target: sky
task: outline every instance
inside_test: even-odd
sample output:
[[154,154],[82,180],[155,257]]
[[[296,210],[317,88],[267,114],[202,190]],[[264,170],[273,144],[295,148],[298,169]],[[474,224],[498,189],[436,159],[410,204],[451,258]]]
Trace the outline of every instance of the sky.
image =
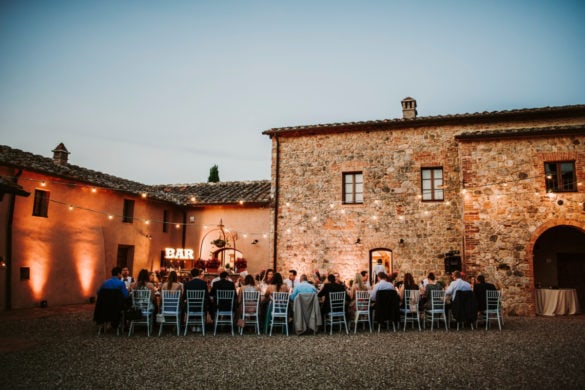
[[398,118],[402,116],[400,101],[409,95],[417,100],[419,116],[442,115],[577,104],[585,104],[585,1],[474,1],[343,1],[262,1],[36,0],[0,0],[0,144],[48,157],[61,141],[70,150],[69,163],[146,184],[206,183],[211,166],[218,165],[220,181],[270,180],[271,140],[262,131],[277,127]]

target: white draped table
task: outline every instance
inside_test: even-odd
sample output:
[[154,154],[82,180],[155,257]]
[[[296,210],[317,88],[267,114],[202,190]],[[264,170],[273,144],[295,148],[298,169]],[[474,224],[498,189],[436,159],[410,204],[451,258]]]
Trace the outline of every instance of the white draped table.
[[560,315],[573,315],[580,311],[576,289],[536,289],[536,313],[539,315],[551,316]]

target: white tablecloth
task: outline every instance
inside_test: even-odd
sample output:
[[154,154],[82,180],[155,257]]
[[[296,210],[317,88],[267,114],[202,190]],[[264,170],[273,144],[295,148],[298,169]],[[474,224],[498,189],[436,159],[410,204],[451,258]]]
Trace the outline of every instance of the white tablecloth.
[[559,315],[572,315],[579,312],[579,304],[576,289],[536,289],[536,313],[540,315],[552,316]]

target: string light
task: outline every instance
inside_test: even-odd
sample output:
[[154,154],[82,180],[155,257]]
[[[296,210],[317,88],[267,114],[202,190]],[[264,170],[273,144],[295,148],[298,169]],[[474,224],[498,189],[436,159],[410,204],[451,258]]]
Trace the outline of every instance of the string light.
[[[506,196],[517,196],[517,191],[509,188],[508,184],[513,183],[532,182],[538,180],[542,180],[542,175],[537,175],[539,176],[505,180],[499,182],[473,185],[467,182],[459,187],[457,182],[451,182],[450,186],[440,186],[445,193],[454,192],[452,193],[460,192],[463,196],[462,202],[468,200],[473,190],[476,197],[489,197],[490,195],[481,192],[475,193],[483,188],[488,188],[503,187],[511,192],[501,192],[495,195],[495,199],[500,199]],[[422,203],[418,202],[413,203],[408,200],[415,194],[405,192],[396,194],[392,192],[384,195],[384,200],[376,199],[372,200],[372,204],[378,207],[383,201],[385,205],[391,202],[398,203],[401,207],[414,208],[434,206],[438,207],[442,204],[447,206],[451,205],[451,201],[439,202],[426,202]],[[59,184],[84,188],[91,188],[91,193],[97,193],[98,188],[94,186],[89,186],[84,184],[68,182],[57,179],[49,181],[23,177],[19,179],[39,182],[41,186],[45,187],[48,183],[55,184]],[[62,204],[67,206],[71,210],[78,209],[106,215],[109,220],[113,219],[115,215],[101,211],[74,205],[50,199],[51,202]],[[319,210],[322,203],[318,200],[314,201],[315,208],[304,199],[301,206],[309,210]],[[164,224],[174,224],[177,229],[188,224],[185,223],[152,220],[154,222]],[[407,216],[417,216],[417,211],[408,212],[405,216],[404,210],[401,210],[401,215],[397,218],[403,222]],[[577,201],[563,198],[563,205],[577,204],[583,208],[583,201]],[[535,190],[535,196],[547,195],[551,201],[555,200],[558,194],[553,192],[542,194]],[[363,215],[368,213],[368,211],[352,210],[352,214]],[[242,234],[261,235],[264,239],[269,236],[265,233],[248,233]],[[147,198],[149,194],[146,191],[139,194],[143,198]],[[302,218],[297,224],[302,224],[306,222],[305,218],[310,218],[306,216]],[[122,190],[118,188],[110,188],[102,187],[114,191]],[[314,222],[318,221],[318,217],[314,216],[310,219]],[[334,209],[336,204],[330,203],[329,208]],[[192,196],[190,201],[195,202],[197,197]],[[421,194],[416,194],[416,199],[421,199]],[[379,217],[374,215],[370,217],[375,220]],[[285,206],[291,207],[290,200]],[[345,209],[341,209],[341,214],[345,214]],[[206,229],[209,225],[199,225]],[[578,181],[577,186],[581,187],[582,183]],[[239,204],[241,205],[245,202],[240,199]],[[566,193],[567,196],[575,195],[572,193]],[[320,214],[326,214],[328,213],[321,210]],[[144,220],[148,224],[151,220]],[[408,206],[403,206],[399,204],[403,203]],[[122,214],[116,217],[123,218]],[[428,209],[424,215],[429,214]],[[141,220],[138,218],[132,218],[135,220]],[[578,190],[575,194],[579,194]]]
[[[71,204],[67,203],[54,199],[50,199],[49,201],[56,204],[66,206],[71,211],[75,209],[81,210],[94,213],[99,214],[106,216],[109,220],[113,220],[114,217],[123,218],[123,215],[117,215],[93,209]],[[136,217],[131,218],[138,222],[142,222],[148,225],[154,222],[161,224],[170,224],[174,225],[178,229],[182,227],[182,226],[193,225],[192,223],[164,222],[166,221],[158,220],[144,219]],[[232,229],[226,228],[225,231],[230,232],[237,237],[238,234],[242,234],[244,238],[254,236],[263,236],[264,238],[268,237],[266,233],[250,232],[240,232]],[[217,226],[210,224],[202,224],[201,226],[205,229]]]

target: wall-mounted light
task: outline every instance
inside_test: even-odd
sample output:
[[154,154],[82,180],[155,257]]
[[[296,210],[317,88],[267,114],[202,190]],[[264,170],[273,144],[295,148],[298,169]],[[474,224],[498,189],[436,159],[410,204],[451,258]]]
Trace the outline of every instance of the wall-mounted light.
[[355,242],[355,245],[361,244],[361,238],[358,237]]
[[258,242],[257,238],[256,240],[255,238],[251,243],[253,245],[257,244]]
[[405,243],[404,239],[402,237],[399,241],[399,245],[403,246]]

